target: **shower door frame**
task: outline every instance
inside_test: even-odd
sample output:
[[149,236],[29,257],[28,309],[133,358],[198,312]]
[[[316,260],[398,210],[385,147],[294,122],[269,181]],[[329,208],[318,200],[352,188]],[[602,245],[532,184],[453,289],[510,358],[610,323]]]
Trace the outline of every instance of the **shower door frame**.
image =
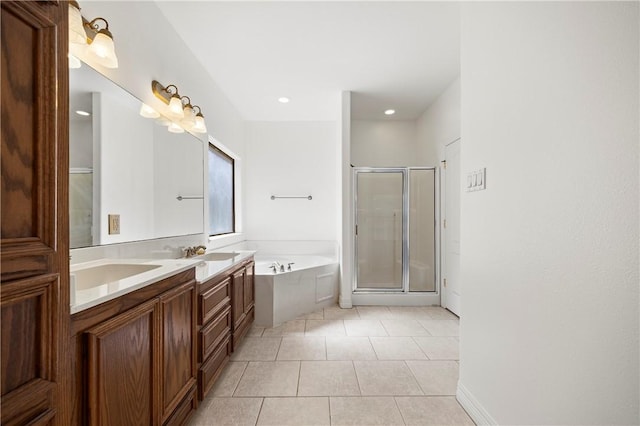
[[[439,242],[440,234],[439,224],[440,220],[440,197],[439,185],[440,179],[438,167],[419,166],[409,167],[352,167],[352,187],[353,199],[352,204],[354,231],[353,235],[352,292],[356,294],[392,294],[396,295],[409,294],[416,294],[440,296],[440,246]],[[358,255],[358,173],[402,173],[403,184],[402,201],[402,287],[397,289],[389,288],[358,288],[358,274],[359,270]],[[410,240],[409,230],[410,210],[410,182],[409,175],[411,170],[433,170],[434,176],[434,243],[434,279],[435,287],[434,291],[409,291],[410,269],[410,250],[409,246]]]

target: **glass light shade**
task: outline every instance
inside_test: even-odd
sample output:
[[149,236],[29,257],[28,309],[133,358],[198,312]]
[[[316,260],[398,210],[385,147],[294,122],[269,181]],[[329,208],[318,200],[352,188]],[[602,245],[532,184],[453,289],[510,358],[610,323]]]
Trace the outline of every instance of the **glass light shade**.
[[70,53],[68,53],[69,68],[74,69],[80,68],[81,66],[81,61],[76,57]]
[[196,114],[192,107],[188,104],[184,109],[184,118],[181,122],[181,124],[184,128],[188,130],[190,129],[195,125],[196,121]]
[[91,43],[88,48],[88,52],[92,54],[97,63],[107,68],[118,68],[118,61],[115,52],[115,48],[113,40],[104,30],[100,30]]
[[174,133],[184,133],[185,130],[179,125],[175,123],[172,122],[169,126],[168,129],[169,132]]
[[86,45],[87,41],[87,37],[85,32],[82,18],[80,10],[74,2],[69,2],[69,11],[68,9],[69,17],[69,44],[79,44]]
[[191,130],[192,131],[196,133],[205,133],[208,131],[207,130],[203,116],[201,114],[197,114],[195,118],[195,123]]
[[160,114],[154,109],[146,104],[142,103],[139,113],[142,117],[149,118],[156,118],[160,117]]
[[184,118],[184,113],[182,101],[178,95],[176,94],[171,97],[169,104],[169,110],[172,116],[180,119]]

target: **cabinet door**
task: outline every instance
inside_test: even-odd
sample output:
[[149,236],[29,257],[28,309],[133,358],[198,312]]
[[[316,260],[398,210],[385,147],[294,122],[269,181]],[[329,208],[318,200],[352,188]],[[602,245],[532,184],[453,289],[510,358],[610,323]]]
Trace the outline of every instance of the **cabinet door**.
[[66,397],[69,332],[68,223],[68,89],[67,34],[68,2],[2,1],[0,5],[1,81],[0,112],[2,117],[0,163],[0,199],[2,214],[0,219],[1,305],[0,323],[1,359],[0,381],[1,393],[0,421],[3,425],[24,424],[42,424],[65,425],[69,424]]
[[196,285],[194,280],[163,294],[160,298],[160,304],[162,323],[162,339],[160,389],[162,421],[167,420],[189,392],[195,390],[197,369],[196,310]]
[[233,274],[232,282],[233,284],[232,310],[233,322],[233,331],[237,330],[241,325],[245,317],[244,304],[244,291],[245,269],[243,268]]
[[158,382],[157,378],[158,334],[159,308],[158,299],[153,299],[100,324],[87,331],[88,343],[88,401],[89,421],[91,425],[159,425],[156,407]]
[[254,305],[254,263],[252,262],[245,267],[244,286],[244,311],[247,315],[251,309]]

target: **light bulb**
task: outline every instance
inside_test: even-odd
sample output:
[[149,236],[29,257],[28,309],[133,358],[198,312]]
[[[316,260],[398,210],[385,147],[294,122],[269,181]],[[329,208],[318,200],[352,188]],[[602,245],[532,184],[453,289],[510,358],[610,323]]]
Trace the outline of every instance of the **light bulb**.
[[174,133],[184,133],[185,130],[180,126],[177,124],[172,122],[169,126],[168,129],[169,132]]
[[115,52],[115,48],[113,40],[107,30],[100,30],[91,43],[88,48],[88,52],[93,55],[97,63],[107,68],[118,68],[118,61]]
[[146,104],[142,103],[139,113],[142,116],[146,118],[158,118],[160,115],[156,110]]
[[180,119],[184,118],[184,113],[182,101],[179,96],[180,95],[174,94],[171,98],[169,104],[169,110],[172,116]]
[[192,131],[196,133],[207,133],[207,130],[204,119],[202,115],[203,114],[198,113],[195,118],[195,123],[191,130]]

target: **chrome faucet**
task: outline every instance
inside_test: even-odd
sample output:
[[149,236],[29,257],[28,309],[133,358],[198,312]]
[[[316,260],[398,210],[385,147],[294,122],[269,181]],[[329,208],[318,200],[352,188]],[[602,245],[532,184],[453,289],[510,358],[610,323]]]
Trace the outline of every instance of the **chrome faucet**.
[[188,247],[183,249],[185,257],[185,258],[189,258],[200,254],[204,254],[206,250],[206,246],[199,245],[201,246],[198,246]]

